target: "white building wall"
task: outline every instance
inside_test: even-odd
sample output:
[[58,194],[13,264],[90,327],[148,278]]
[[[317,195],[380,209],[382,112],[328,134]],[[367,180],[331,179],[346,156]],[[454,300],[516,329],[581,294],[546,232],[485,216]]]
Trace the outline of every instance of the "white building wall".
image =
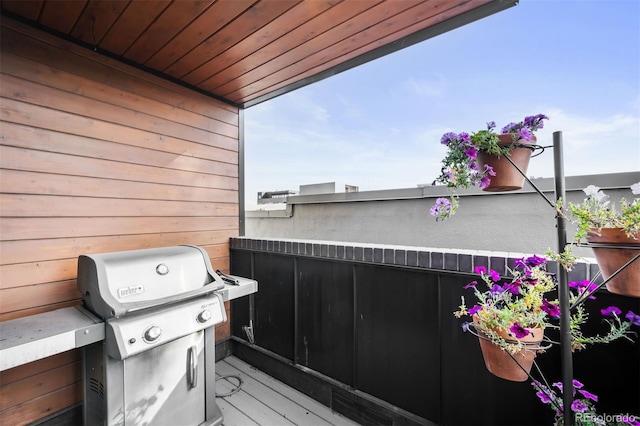
[[[485,193],[478,190],[468,190],[461,194],[459,211],[445,222],[437,222],[429,214],[429,209],[437,197],[448,195],[446,188],[432,187],[350,193],[343,193],[288,197],[287,210],[246,212],[246,236],[254,238],[288,238],[462,249],[543,254],[547,249],[558,250],[555,211],[528,183],[523,190],[507,193]],[[640,181],[640,172],[569,177],[566,181],[567,199],[575,203],[581,202],[585,196],[581,189],[591,184],[601,187],[616,202],[621,198],[633,199],[629,186]],[[535,183],[550,200],[554,200],[554,179],[535,179]],[[575,248],[575,253],[584,256],[591,256],[589,249]],[[575,227],[569,223],[568,238],[572,239]]]

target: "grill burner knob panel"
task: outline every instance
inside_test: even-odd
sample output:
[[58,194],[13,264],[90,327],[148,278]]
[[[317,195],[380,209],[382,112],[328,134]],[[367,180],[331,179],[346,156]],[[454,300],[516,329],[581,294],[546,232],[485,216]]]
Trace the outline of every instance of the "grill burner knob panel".
[[[226,320],[224,303],[221,295],[214,293],[183,302],[153,309],[147,309],[124,317],[107,320],[105,326],[105,337],[106,349],[109,356],[115,359],[123,359],[163,345],[185,336],[213,326]],[[199,317],[205,318],[211,315],[206,321],[200,322]]]
[[205,310],[201,312],[200,312],[198,316],[197,317],[197,321],[200,323],[204,323],[208,321],[212,318],[212,314],[209,310]]
[[161,328],[156,326],[153,326],[149,328],[144,332],[143,339],[148,342],[153,342],[157,340],[160,336],[162,334],[162,330]]

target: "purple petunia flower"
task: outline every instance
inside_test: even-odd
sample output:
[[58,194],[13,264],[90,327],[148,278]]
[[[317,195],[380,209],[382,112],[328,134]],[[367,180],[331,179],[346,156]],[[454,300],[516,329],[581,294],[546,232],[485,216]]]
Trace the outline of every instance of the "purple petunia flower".
[[534,255],[525,259],[525,264],[530,267],[534,267],[539,266],[547,262],[547,259],[544,257]]
[[585,390],[580,389],[580,390],[577,391],[582,394],[585,398],[593,400],[595,402],[599,401],[598,400],[598,396],[591,393]]
[[492,166],[485,164],[484,167],[486,174],[490,176],[496,176],[496,174]]
[[[569,288],[573,288],[578,290],[578,293],[583,294],[581,293],[587,292],[592,293],[598,286],[598,284],[592,283],[588,280],[583,281],[576,281],[568,283]],[[591,295],[587,298],[591,299],[595,299],[595,296]]]
[[501,293],[505,291],[506,290],[504,287],[497,284],[494,284],[489,290],[490,293]]
[[477,281],[473,281],[467,284],[468,285],[463,286],[463,289],[469,289],[474,287],[478,284]]
[[530,331],[520,325],[516,322],[509,329],[515,336],[517,338],[522,338],[530,334]]
[[508,124],[501,129],[501,133],[505,134],[508,133],[513,132],[518,130],[520,124],[512,122]]
[[533,135],[533,134],[530,130],[526,128],[521,128],[517,133],[519,138],[525,140],[525,141],[529,141],[532,139]]
[[527,266],[525,262],[524,261],[524,256],[523,258],[519,258],[514,260],[514,266],[517,268],[526,268]]
[[572,381],[574,388],[579,389],[583,387],[584,385],[579,381],[575,379],[572,380]]
[[543,120],[548,119],[549,119],[547,115],[541,114],[539,114],[534,117],[533,123],[529,127],[533,130],[543,129],[544,125]]
[[580,291],[587,286],[588,286],[589,282],[588,280],[586,281],[573,281],[568,283],[569,288],[574,288]]
[[511,293],[515,295],[519,295],[520,293],[519,286],[520,285],[511,283],[512,284],[505,284],[505,288]]
[[481,306],[477,305],[474,306],[468,310],[468,311],[470,315],[474,315],[475,314],[483,309]]
[[639,326],[640,326],[640,315],[637,315],[631,311],[629,311],[625,316],[626,319],[634,325]]
[[498,272],[494,270],[490,270],[489,273],[488,273],[492,281],[496,282],[500,280],[500,276]]
[[442,214],[445,214],[450,212],[452,208],[451,201],[447,198],[438,198],[435,204],[430,209],[430,214],[433,216],[438,216]]
[[550,303],[547,299],[544,299],[542,304],[540,308],[550,316],[554,318],[559,318],[560,316],[560,309],[558,305]]
[[473,147],[472,147],[465,149],[464,152],[467,157],[474,159],[477,157],[477,149]]
[[551,402],[551,400],[548,395],[545,392],[541,391],[537,391],[536,394],[542,403],[547,403]]
[[487,188],[490,184],[490,178],[486,175],[482,177],[478,183],[478,186],[482,189]]
[[622,311],[617,307],[615,306],[610,306],[604,309],[601,309],[601,314],[604,316],[615,316],[620,315]]
[[474,272],[477,274],[482,274],[480,275],[486,274],[487,270],[488,269],[484,266],[477,266],[474,268]]
[[452,132],[448,132],[443,135],[441,139],[441,144],[445,145],[449,145],[451,141],[457,139],[458,137],[459,136]]
[[586,410],[588,408],[586,404],[581,400],[575,400],[571,405],[571,409],[574,411],[578,412],[582,412]]

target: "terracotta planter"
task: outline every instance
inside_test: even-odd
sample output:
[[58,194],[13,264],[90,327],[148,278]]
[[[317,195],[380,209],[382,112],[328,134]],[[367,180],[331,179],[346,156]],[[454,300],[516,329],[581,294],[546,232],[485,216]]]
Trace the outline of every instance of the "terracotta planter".
[[[494,192],[503,192],[521,189],[525,180],[524,176],[513,166],[505,156],[497,156],[489,154],[485,152],[479,152],[477,158],[481,170],[483,170],[485,164],[491,165],[497,176],[492,176],[489,186],[483,189],[483,191]],[[534,148],[522,147],[518,147],[513,149],[509,155],[512,161],[526,174],[529,162]],[[508,134],[498,135],[500,142],[500,146],[506,146],[511,145],[512,141],[512,136]],[[534,135],[530,141],[519,140],[517,143],[523,145],[528,145],[535,144],[536,140]]]
[[[530,329],[530,334],[519,340],[524,343],[526,348],[514,354],[512,359],[509,353],[490,341],[482,332],[478,331],[480,347],[482,352],[486,368],[494,375],[500,378],[511,381],[522,382],[528,380],[528,374],[531,370],[536,355],[536,351],[540,346],[544,333],[544,329],[540,328]],[[505,340],[516,340],[505,330],[500,330],[499,333]],[[473,322],[477,322],[475,317]]]
[[[587,242],[592,243],[631,246],[637,246],[637,249],[631,248],[604,248],[592,247],[596,260],[604,278],[607,279],[640,252],[640,233],[635,234],[636,239],[628,237],[622,229],[618,228],[604,228],[599,231],[593,230],[588,233]],[[605,284],[609,292],[616,294],[640,298],[640,260],[639,258]]]

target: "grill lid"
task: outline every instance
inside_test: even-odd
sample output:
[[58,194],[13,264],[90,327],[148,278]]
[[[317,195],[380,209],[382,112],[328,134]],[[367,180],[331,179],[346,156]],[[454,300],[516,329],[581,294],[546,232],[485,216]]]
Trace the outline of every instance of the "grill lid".
[[85,305],[95,313],[103,318],[119,317],[132,312],[181,301],[212,292],[223,287],[223,282],[213,269],[206,251],[198,246],[177,246],[96,254],[80,255],[78,261],[78,288],[82,294]]

